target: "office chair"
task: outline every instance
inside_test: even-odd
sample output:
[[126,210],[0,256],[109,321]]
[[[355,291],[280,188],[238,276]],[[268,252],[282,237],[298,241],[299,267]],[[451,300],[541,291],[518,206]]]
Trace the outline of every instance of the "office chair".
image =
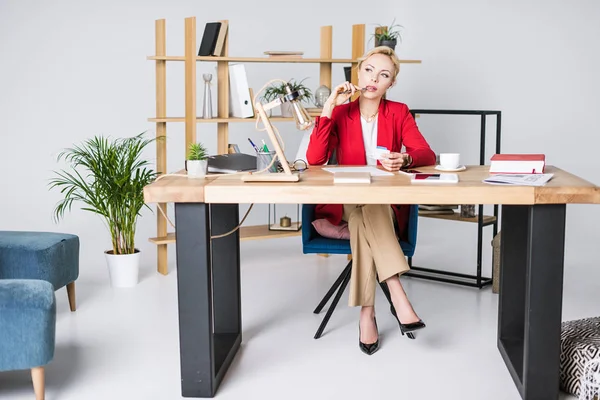
[[[302,232],[303,254],[351,254],[350,241],[341,239],[334,239],[326,238],[318,234],[311,222],[315,220],[315,205],[311,204],[304,204],[302,207]],[[352,262],[351,259],[313,312],[319,314],[332,296],[335,295],[327,312],[314,337],[316,339],[320,338],[350,279],[351,273]],[[401,247],[406,257],[411,258],[414,254],[416,246],[418,218],[418,205],[410,205],[408,228],[408,241],[404,241],[400,240]],[[389,303],[393,314],[395,313],[387,284],[380,282],[379,284]],[[411,339],[415,338],[413,333],[410,332],[406,335]]]

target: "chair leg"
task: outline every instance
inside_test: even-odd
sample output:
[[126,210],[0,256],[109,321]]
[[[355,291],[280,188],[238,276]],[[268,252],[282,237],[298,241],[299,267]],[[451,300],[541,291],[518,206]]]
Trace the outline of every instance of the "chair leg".
[[340,286],[325,316],[316,333],[314,337],[316,339],[320,338],[327,324],[341,297],[341,296],[345,289],[350,279],[351,275],[351,268],[346,267],[345,271],[345,275],[343,281]]
[[67,284],[67,291],[70,308],[71,311],[74,312],[76,311],[76,303],[75,286],[75,282],[70,282],[72,283]]
[[313,312],[316,314],[319,314],[344,279],[345,276],[349,270],[351,270],[352,263],[350,261],[347,265],[336,280],[324,297],[318,305]]
[[44,367],[36,367],[31,369],[31,373],[36,400],[45,400],[45,374]]
[[382,290],[392,309],[392,312],[395,313],[395,311],[387,283],[385,282],[379,282],[380,287]]

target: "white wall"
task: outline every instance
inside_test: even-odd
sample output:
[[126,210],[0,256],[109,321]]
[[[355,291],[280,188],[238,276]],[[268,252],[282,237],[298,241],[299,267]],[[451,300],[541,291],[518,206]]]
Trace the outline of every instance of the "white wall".
[[[298,22],[287,21],[289,3],[278,1],[245,2],[151,1],[32,1],[0,0],[0,117],[3,143],[0,147],[0,164],[4,172],[0,229],[55,230],[76,233],[82,238],[82,264],[102,265],[101,252],[109,246],[109,238],[99,218],[76,209],[57,225],[51,221],[52,210],[60,195],[47,190],[59,150],[95,135],[129,136],[155,127],[146,120],[155,113],[154,64],[145,57],[154,53],[154,19],[167,18],[167,54],[183,55],[183,18],[196,15],[199,44],[204,23],[220,19],[230,20],[230,54],[244,56],[261,55],[264,50],[302,49],[307,57],[319,56],[319,26],[331,24],[334,28],[334,57],[350,57],[351,24],[366,23],[369,34],[377,24],[389,24],[394,17],[405,27],[403,43],[397,49],[402,57],[422,59],[422,65],[403,65],[398,84],[388,97],[408,103],[411,108],[495,109],[503,111],[503,152],[545,152],[549,161],[598,184],[600,180],[593,173],[598,138],[594,111],[600,108],[597,39],[600,29],[594,18],[600,15],[600,4],[593,0],[581,0],[573,4],[559,1],[456,1],[430,0],[415,2],[306,1],[295,10]],[[418,263],[449,269],[473,271],[475,249],[476,227],[421,219]],[[478,122],[476,117],[423,117],[417,122],[436,151],[461,151],[465,162],[478,163]],[[593,206],[569,206],[568,217],[567,262],[592,262],[599,257],[597,228],[600,224],[600,209]],[[250,85],[256,89],[273,77],[302,79],[315,90],[318,85],[318,65],[283,65],[247,64]],[[168,64],[168,116],[183,115],[183,62]],[[144,251],[144,268],[155,269],[155,248],[145,240],[155,234],[155,217],[149,211],[139,220],[138,245]],[[183,160],[183,124],[168,125],[168,170],[180,170]],[[251,123],[230,125],[230,142],[238,143],[243,151],[251,151],[246,137],[262,138]],[[301,137],[288,123],[280,125],[290,157],[294,155]],[[212,151],[216,151],[216,127],[204,124],[198,126],[198,136]],[[258,206],[248,220],[249,225],[266,222],[266,206]],[[198,82],[202,72],[214,72],[214,64],[198,63]],[[343,80],[342,66],[334,67],[334,82]],[[202,88],[199,84],[198,111],[202,105]],[[452,236],[441,248],[439,239]],[[488,232],[484,244],[487,249],[491,236]],[[485,262],[489,268],[489,251]]]

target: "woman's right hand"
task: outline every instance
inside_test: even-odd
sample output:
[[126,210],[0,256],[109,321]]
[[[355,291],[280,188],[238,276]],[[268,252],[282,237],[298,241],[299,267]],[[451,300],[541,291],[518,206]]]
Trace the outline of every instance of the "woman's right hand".
[[322,116],[330,117],[334,107],[342,104],[352,97],[357,90],[355,86],[351,83],[347,81],[339,85],[334,88],[331,94],[326,101],[323,110]]

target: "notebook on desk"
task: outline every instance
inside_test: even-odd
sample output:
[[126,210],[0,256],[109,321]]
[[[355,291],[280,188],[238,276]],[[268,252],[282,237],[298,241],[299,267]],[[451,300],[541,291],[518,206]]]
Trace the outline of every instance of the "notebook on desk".
[[233,154],[228,154],[209,156],[208,159],[208,173],[233,173],[247,171],[252,171],[256,170],[257,164],[257,157],[243,153],[231,153]]
[[334,173],[334,184],[345,183],[350,183],[371,184],[371,176],[369,172],[344,172],[340,171]]

